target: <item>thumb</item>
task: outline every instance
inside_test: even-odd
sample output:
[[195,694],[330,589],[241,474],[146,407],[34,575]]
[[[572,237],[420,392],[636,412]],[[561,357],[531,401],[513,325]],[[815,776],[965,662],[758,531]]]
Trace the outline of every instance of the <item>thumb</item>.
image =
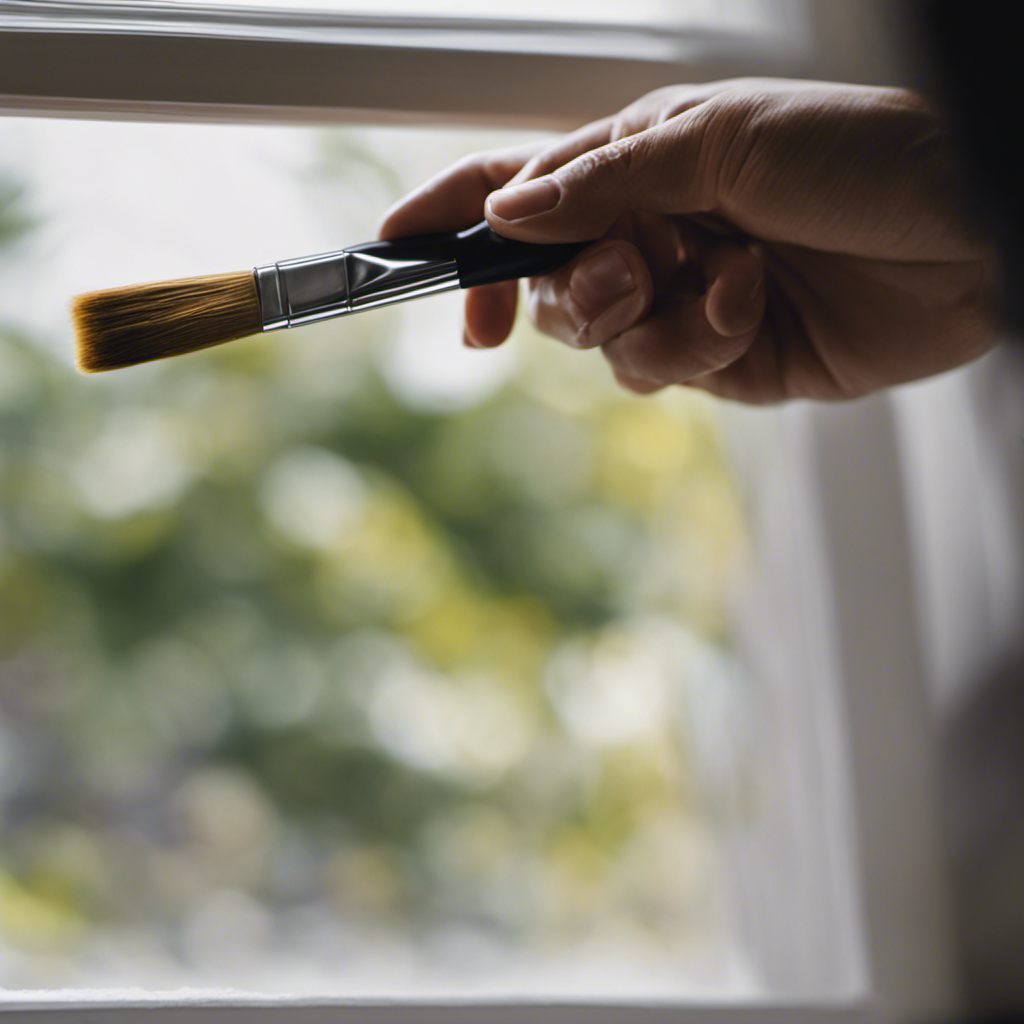
[[707,116],[700,108],[681,114],[667,122],[590,151],[545,176],[497,190],[488,196],[485,206],[486,219],[497,233],[525,241],[548,242],[586,241],[603,237],[622,214],[637,211],[659,214],[686,214],[709,210],[714,206],[716,176],[710,172],[704,141]]

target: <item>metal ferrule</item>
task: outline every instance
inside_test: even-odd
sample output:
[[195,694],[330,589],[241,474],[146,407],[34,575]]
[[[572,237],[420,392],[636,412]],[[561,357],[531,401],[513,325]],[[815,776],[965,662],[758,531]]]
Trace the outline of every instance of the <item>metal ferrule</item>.
[[254,268],[254,276],[259,295],[264,332],[336,317],[459,288],[458,267],[454,261],[397,261],[366,253],[343,251],[284,261]]

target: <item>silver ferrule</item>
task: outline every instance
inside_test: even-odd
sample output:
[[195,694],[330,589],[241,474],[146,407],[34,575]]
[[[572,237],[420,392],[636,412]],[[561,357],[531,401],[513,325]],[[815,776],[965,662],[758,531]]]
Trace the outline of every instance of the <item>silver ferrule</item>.
[[254,276],[259,296],[264,332],[323,320],[459,288],[458,267],[454,261],[399,261],[368,254],[343,250],[338,252],[284,261],[254,268]]

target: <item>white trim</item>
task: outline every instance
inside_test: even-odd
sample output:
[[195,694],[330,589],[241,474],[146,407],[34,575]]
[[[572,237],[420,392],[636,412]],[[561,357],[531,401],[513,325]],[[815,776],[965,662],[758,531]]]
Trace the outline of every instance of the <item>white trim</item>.
[[[771,972],[770,985],[796,998],[828,992],[870,993],[874,1019],[895,1021],[944,1020],[962,1010],[958,961],[939,818],[935,741],[924,653],[918,639],[915,577],[897,429],[888,395],[841,405],[803,405],[775,412],[737,410],[734,454],[747,485],[756,561],[752,602],[741,621],[741,633],[780,719],[773,745],[783,747],[773,783],[792,795],[778,802],[781,815],[796,805],[800,820],[762,823],[758,850],[767,863],[759,880],[749,863],[739,867],[753,925],[746,937],[756,961]],[[778,934],[758,926],[758,919],[780,914],[789,940],[790,962],[771,955]],[[786,874],[779,869],[780,850],[805,864],[784,894],[767,883]]]
[[425,1024],[521,1024],[651,1024],[767,1024],[867,1024],[878,1019],[864,1006],[834,1007],[772,1005],[755,1007],[713,1006],[556,1003],[543,1005],[524,1003],[414,1003],[370,1001],[357,1005],[342,1002],[311,1005],[295,1000],[211,1002],[194,1004],[142,1001],[113,1004],[79,999],[67,1007],[52,1003],[38,1008],[26,1006],[0,1011],[3,1024],[129,1024],[144,1015],[148,1024],[282,1024],[282,1014],[287,1014],[287,1024]]
[[998,346],[971,366],[903,389],[896,402],[921,605],[921,627],[926,646],[930,690],[937,719],[946,725],[999,655],[1018,643],[1024,600],[1024,583],[1018,569],[1024,562],[1024,533],[1019,512],[1024,481],[1020,456],[1024,418],[1006,397],[1019,395],[1024,374],[1019,354],[1009,345]]
[[[401,49],[367,45],[326,46],[289,42],[122,35],[0,32],[0,44],[7,52],[0,64],[0,109],[7,113],[116,115],[127,108],[134,115],[191,120],[197,106],[204,110],[203,120],[236,120],[241,109],[265,123],[295,123],[300,111],[311,111],[310,123],[359,120],[392,125],[410,117],[431,122],[467,122],[565,128],[596,119],[654,89],[681,82],[714,80],[752,74],[795,75],[801,66],[774,54],[715,54],[695,47],[687,62],[663,62],[602,56],[572,57],[551,54]],[[129,65],[125,55],[129,45],[134,57]],[[483,83],[481,88],[465,88],[467,82]]]
[[879,395],[847,405],[814,407],[811,415],[815,454],[814,465],[828,553],[839,656],[844,672],[844,707],[858,856],[862,869],[863,916],[872,978],[872,997],[891,1020],[945,1019],[963,1009],[946,860],[941,836],[936,766],[936,734],[930,713],[926,668],[919,640],[912,558],[896,427],[890,396]]
[[703,27],[680,18],[680,23],[652,25],[626,20],[612,24],[577,20],[474,17],[345,14],[341,12],[242,7],[187,3],[102,3],[61,0],[6,0],[3,24],[11,31],[112,34],[129,36],[160,35],[195,38],[260,39],[334,45],[372,45],[399,48],[553,54],[563,56],[596,56],[673,62],[697,45],[703,50],[734,50],[771,39],[793,45],[789,11],[784,8],[773,19],[763,18],[758,31]]
[[808,407],[777,410],[731,409],[730,449],[744,493],[753,551],[752,583],[738,614],[739,645],[751,667],[749,684],[761,740],[758,758],[761,787],[771,794],[771,803],[758,818],[730,835],[727,848],[743,907],[743,940],[769,989],[797,1000],[863,997],[872,990],[861,917],[862,885],[856,862],[849,760],[842,709],[842,674],[837,661],[828,560]]
[[323,13],[304,15],[170,4],[145,6],[9,0],[0,14],[0,112],[193,120],[245,120],[273,123],[364,121],[396,124],[408,119],[563,128],[597,118],[662,85],[751,74],[798,74],[809,45],[798,3],[787,0],[771,33],[712,31],[706,29],[439,18],[374,18]]
[[423,127],[428,125],[503,128],[514,130],[561,130],[571,126],[566,117],[557,115],[519,114],[513,111],[490,114],[466,111],[436,112],[400,110],[386,111],[335,106],[298,106],[160,101],[156,100],[114,100],[90,98],[0,94],[0,116],[160,123],[287,126],[308,127],[350,125]]

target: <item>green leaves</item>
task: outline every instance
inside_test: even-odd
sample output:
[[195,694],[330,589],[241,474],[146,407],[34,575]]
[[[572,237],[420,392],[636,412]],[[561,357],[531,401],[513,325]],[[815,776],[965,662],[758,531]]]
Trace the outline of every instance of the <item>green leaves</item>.
[[[232,892],[282,918],[297,904],[391,929],[412,946],[430,929],[476,921],[511,944],[590,932],[606,917],[646,928],[634,891],[680,889],[657,845],[701,841],[705,830],[688,781],[687,738],[673,707],[691,672],[688,651],[717,647],[728,585],[742,553],[743,527],[711,416],[700,402],[642,401],[616,391],[592,355],[562,350],[521,325],[514,340],[522,367],[490,396],[445,413],[414,407],[382,370],[381,351],[417,322],[385,311],[265,337],[99,378],[81,378],[28,339],[0,333],[0,724],[16,723],[21,766],[11,785],[20,816],[0,817],[0,905],[49,908],[37,934],[4,933],[9,941],[55,950],[72,932],[53,921],[86,922],[74,941],[85,942],[97,921],[129,928],[164,922],[170,959],[192,915]],[[377,208],[398,178],[372,151],[332,132],[297,190],[311,202],[333,193],[340,222],[353,201]],[[32,231],[25,187],[0,174],[0,244],[12,246]],[[679,900],[712,900],[710,877],[695,871]]]

